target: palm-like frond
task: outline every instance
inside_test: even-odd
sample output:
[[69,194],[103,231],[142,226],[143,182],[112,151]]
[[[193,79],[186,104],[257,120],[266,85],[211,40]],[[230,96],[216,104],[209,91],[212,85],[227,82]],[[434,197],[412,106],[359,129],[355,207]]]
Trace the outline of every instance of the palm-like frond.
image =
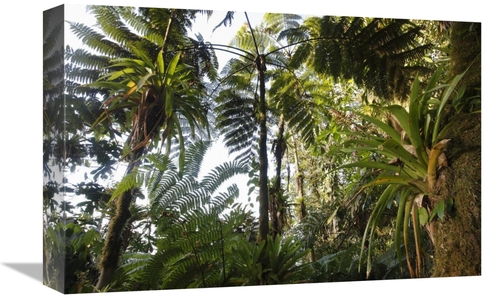
[[120,17],[141,37],[144,38],[140,41],[146,43],[146,39],[150,45],[154,45],[158,47],[162,44],[164,37],[164,32],[160,32],[154,28],[148,24],[147,18],[136,10],[129,7],[115,7],[113,8],[119,10]]
[[[231,89],[227,89],[218,93],[217,101],[218,105],[214,110],[216,114],[216,126],[219,131],[224,137],[225,146],[229,149],[229,153],[239,152],[239,156],[235,160],[250,160],[254,157],[251,148],[256,146],[257,138],[257,122],[255,118],[255,109],[256,101],[255,97],[252,93],[246,94],[245,90]],[[235,81],[234,76],[231,81]]]
[[[120,12],[124,11],[124,8],[121,9],[110,6],[91,6],[91,13],[95,15],[100,28],[103,30],[104,34],[113,40],[117,43],[122,47],[126,47],[130,43],[134,43],[141,40],[142,38],[131,31],[129,26],[122,21]],[[131,8],[127,9],[131,11]]]
[[[424,71],[431,71],[420,60],[432,45],[422,45],[417,42],[417,38],[420,34],[422,28],[416,26],[408,20],[378,19],[372,19],[345,17],[314,17],[304,22],[309,31],[312,46],[301,45],[297,52],[297,57],[291,58],[295,65],[306,62],[318,72],[335,78],[352,79],[359,85],[370,89],[378,96],[387,99],[391,98],[406,99],[411,85],[402,83],[410,76],[414,76],[415,72],[407,66],[421,65],[420,74]],[[305,51],[312,47],[311,55],[307,56]]]
[[293,73],[283,73],[277,76],[273,80],[269,91],[270,101],[270,108],[276,113],[282,113],[287,123],[289,129],[299,134],[305,144],[312,144],[319,130],[321,111],[325,108],[321,104],[325,90],[324,88],[328,88],[317,81],[313,83],[311,74],[307,72],[297,78]]
[[106,36],[86,25],[81,23],[72,22],[68,22],[70,25],[70,30],[87,46],[92,50],[100,54],[105,55],[109,57],[121,57],[128,56],[130,53],[124,49],[119,45],[106,38]]
[[[225,279],[224,266],[224,255],[230,249],[226,246],[225,237],[231,238],[235,228],[243,223],[247,216],[245,212],[233,212],[228,215],[221,214],[239,195],[236,185],[229,186],[226,191],[217,192],[221,185],[230,178],[247,172],[247,167],[241,163],[231,162],[222,164],[200,179],[196,176],[191,176],[199,173],[199,167],[189,167],[181,174],[171,161],[157,154],[147,156],[154,166],[152,171],[147,171],[148,187],[151,204],[150,212],[156,226],[157,242],[157,253],[134,265],[129,261],[122,267],[128,271],[127,275],[133,276],[138,284],[142,284],[151,289],[196,287],[221,285]],[[209,145],[209,142],[198,142],[188,148],[186,154],[187,164],[200,164]],[[141,271],[136,270],[140,265]]]

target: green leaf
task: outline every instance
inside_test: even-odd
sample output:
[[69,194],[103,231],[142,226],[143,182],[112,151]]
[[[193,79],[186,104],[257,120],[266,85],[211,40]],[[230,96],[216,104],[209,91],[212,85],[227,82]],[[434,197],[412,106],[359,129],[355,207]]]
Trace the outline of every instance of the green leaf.
[[393,185],[402,185],[414,187],[419,190],[423,192],[426,190],[426,185],[422,180],[411,178],[413,177],[407,177],[396,175],[382,175],[378,177],[378,178],[371,182],[365,185],[367,186],[386,185],[386,184]]
[[116,92],[121,91],[126,91],[131,88],[125,88],[124,84],[117,82],[100,81],[96,81],[96,82],[87,85],[85,86],[92,87],[96,87],[108,89],[112,90]]
[[154,69],[154,65],[153,63],[146,54],[146,53],[137,48],[133,46],[130,46],[131,49],[135,55],[137,55],[140,61],[144,61],[142,62],[145,63],[146,67],[149,67],[150,69]]
[[[425,166],[428,162],[428,158],[422,139],[420,130],[422,125],[420,124],[424,124],[421,118],[424,114],[422,101],[425,99],[420,99],[420,96],[418,96],[418,90],[412,90],[412,95],[410,99],[409,108],[409,130],[408,135],[417,155],[419,162]],[[416,79],[415,83],[418,87],[417,81]]]
[[443,116],[443,112],[447,102],[458,83],[462,78],[465,74],[465,72],[463,73],[458,75],[454,77],[451,81],[451,82],[446,88],[441,97],[441,103],[438,109],[435,121],[435,123],[432,136],[432,145],[433,145],[439,141],[437,138],[439,134],[441,120]]
[[[369,233],[368,247],[367,256],[368,254],[367,267],[367,277],[371,271],[372,263],[371,259],[372,257],[373,245],[372,245],[375,232],[376,228],[378,225],[381,217],[384,212],[389,200],[391,200],[394,196],[400,189],[401,185],[392,184],[386,188],[382,194],[379,198],[374,208],[369,217],[361,243],[361,247],[360,256],[362,255],[364,248],[364,244]],[[359,270],[361,267],[361,259],[360,257]]]
[[435,87],[442,73],[443,69],[443,67],[441,66],[439,67],[438,67],[431,78],[427,83],[425,95],[426,100],[424,101],[424,105],[425,103],[430,97],[432,92],[428,92]]
[[173,93],[174,89],[169,86],[165,86],[165,88],[162,93],[163,100],[165,104],[165,114],[167,118],[170,118],[171,117],[173,113],[174,97]]
[[426,209],[422,207],[421,206],[418,210],[419,217],[419,221],[421,225],[423,225],[427,224],[429,217],[428,213]]
[[411,132],[409,124],[410,120],[410,118],[409,114],[404,107],[403,107],[399,105],[392,105],[385,108],[396,117],[404,131],[408,134]]
[[413,210],[414,199],[415,201],[415,196],[410,196],[410,199],[406,201],[404,217],[403,233],[403,237],[407,262],[410,258],[409,251],[409,237],[410,239],[409,229],[410,225],[409,225],[411,213],[412,208]]
[[135,69],[131,68],[126,68],[124,69],[110,73],[108,78],[106,79],[110,81],[111,81],[115,80],[120,77],[127,74],[131,74],[135,73]]
[[172,114],[175,126],[177,127],[178,135],[177,137],[179,141],[179,172],[182,174],[184,172],[185,162],[185,154],[184,137],[182,132],[182,128],[179,120],[176,114]]
[[153,73],[149,73],[147,74],[141,78],[137,84],[137,90],[141,89],[143,86],[147,81],[150,77],[155,76],[155,74]]
[[178,62],[180,58],[180,53],[177,54],[177,55],[173,57],[168,66],[167,70],[164,84],[169,85],[171,85],[174,77],[175,71],[177,67]]
[[446,201],[442,200],[438,202],[438,203],[434,208],[431,213],[429,221],[431,221],[436,215],[441,219],[443,219],[444,215],[445,206],[445,202]]
[[343,168],[351,168],[355,167],[364,168],[368,168],[381,169],[394,172],[399,172],[400,168],[398,166],[390,165],[386,163],[375,162],[367,161],[359,161],[361,162],[356,162],[340,166],[338,169]]
[[403,107],[398,105],[393,105],[386,108],[398,119],[401,126],[406,133],[410,140],[410,142],[413,146],[417,155],[418,160],[421,164],[422,167],[427,168],[427,161],[425,148],[424,148],[420,134],[420,121],[419,117],[420,111],[419,107],[417,103],[410,103],[411,107],[410,113],[407,112]]
[[164,60],[163,55],[163,51],[160,51],[158,54],[156,63],[157,65],[158,73],[161,75],[163,75],[165,70]]
[[402,264],[401,240],[401,233],[403,229],[408,223],[405,219],[405,208],[408,200],[412,194],[410,189],[408,188],[403,191],[401,195],[396,218],[395,238],[395,247],[398,258],[399,263]]
[[[417,100],[419,96],[419,86],[420,82],[418,78],[418,74],[416,74],[416,78],[417,78],[412,85],[410,99],[412,101],[415,103]],[[411,103],[410,104],[411,106]]]
[[404,162],[405,166],[408,166],[415,170],[419,173],[421,177],[425,177],[427,170],[427,165],[420,163],[418,159],[404,148],[401,144],[394,140],[389,139],[380,146],[380,151],[384,152],[388,152],[397,157]]
[[446,210],[447,212],[451,212],[452,207],[453,209],[454,202],[454,198],[450,198],[449,200],[446,200]]
[[376,125],[383,131],[393,139],[397,141],[401,142],[401,135],[393,128],[387,124],[373,117],[371,117],[367,115],[359,114],[359,116],[368,121],[375,124]]

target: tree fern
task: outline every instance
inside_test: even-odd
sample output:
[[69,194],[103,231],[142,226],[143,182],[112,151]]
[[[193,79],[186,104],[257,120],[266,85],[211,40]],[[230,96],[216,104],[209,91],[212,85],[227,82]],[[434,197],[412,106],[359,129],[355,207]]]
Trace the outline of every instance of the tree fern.
[[[421,71],[431,71],[420,60],[432,46],[428,44],[423,45],[418,43],[417,39],[422,29],[408,20],[396,19],[378,19],[343,17],[312,17],[304,21],[310,40],[311,46],[301,45],[297,52],[297,56],[292,58],[294,66],[304,62],[313,67],[320,74],[331,76],[336,79],[353,79],[359,85],[373,91],[377,96],[387,99],[391,98],[406,99],[410,89],[408,84],[402,84],[406,78],[415,75],[414,69],[407,67],[419,64]],[[313,48],[308,57],[306,54],[306,49]]]
[[[223,285],[226,274],[224,268],[224,255],[229,249],[226,245],[234,242],[224,240],[227,236],[230,240],[235,229],[247,219],[246,212],[223,214],[239,195],[236,185],[229,186],[227,190],[219,189],[224,182],[238,174],[244,174],[249,170],[242,162],[227,162],[215,168],[203,177],[199,178],[199,167],[210,143],[199,141],[188,147],[186,154],[186,170],[180,173],[178,169],[170,160],[154,154],[145,157],[153,166],[142,175],[148,179],[146,184],[150,201],[149,213],[156,228],[156,253],[148,257],[141,257],[141,264],[132,265],[133,261],[128,261],[122,266],[135,281],[146,288],[154,289],[167,288],[181,288]],[[139,265],[142,273],[138,271]]]
[[129,44],[136,42],[143,39],[131,31],[129,26],[122,21],[120,11],[124,11],[118,9],[114,7],[100,6],[91,6],[91,13],[95,15],[100,28],[101,28],[106,35],[118,43],[120,46],[125,47]]

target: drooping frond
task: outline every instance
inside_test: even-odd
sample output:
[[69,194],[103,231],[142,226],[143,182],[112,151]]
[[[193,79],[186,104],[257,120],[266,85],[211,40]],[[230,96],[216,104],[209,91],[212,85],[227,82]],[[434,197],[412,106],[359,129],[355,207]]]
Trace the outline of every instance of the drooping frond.
[[97,53],[111,57],[123,57],[131,55],[129,52],[125,50],[119,45],[113,42],[106,38],[106,36],[98,32],[85,24],[73,22],[68,22],[70,25],[70,29],[84,44]]
[[66,64],[65,67],[65,75],[66,79],[70,81],[75,82],[82,84],[88,84],[93,82],[97,80],[101,75],[101,71],[99,70],[85,68],[77,67],[76,65],[70,64]]
[[226,15],[220,23],[213,28],[212,32],[216,30],[218,28],[223,25],[226,27],[230,26],[232,25],[232,21],[234,18],[234,11],[228,11],[226,14]]
[[214,192],[226,181],[232,177],[239,174],[246,174],[249,170],[246,164],[240,161],[229,161],[231,162],[226,162],[216,167],[201,180],[200,185],[210,193]]
[[211,145],[211,141],[199,141],[194,143],[187,149],[186,154],[186,165],[183,171],[184,175],[189,175],[194,177],[198,177],[200,173],[201,165],[204,157]]
[[72,64],[76,66],[84,67],[89,69],[93,69],[97,70],[106,67],[110,63],[110,58],[106,56],[93,55],[84,49],[78,49],[74,50],[67,46],[65,54],[65,58]]
[[[417,40],[422,29],[408,20],[398,19],[372,19],[345,17],[314,17],[306,20],[305,24],[309,31],[311,46],[303,45],[299,46],[296,55],[292,60],[293,65],[297,66],[305,62],[314,68],[318,73],[338,79],[353,79],[355,83],[372,91],[379,97],[387,99],[395,98],[404,100],[410,92],[410,84],[402,84],[415,74],[408,66],[420,66],[424,73],[430,70],[426,68],[422,58],[430,48],[430,45],[420,45]],[[311,48],[310,55],[305,52]]]
[[148,20],[142,15],[133,9],[129,7],[114,7],[114,9],[118,10],[122,19],[140,36],[144,39],[157,46],[161,46],[163,42],[164,35],[155,30],[148,24]]
[[[255,108],[257,103],[253,93],[254,89],[249,88],[248,83],[243,76],[233,75],[227,82],[227,84],[235,86],[234,88],[226,89],[220,92],[215,100],[218,104],[213,111],[216,113],[216,127],[224,137],[224,142],[230,153],[239,152],[248,148],[256,144],[257,128],[256,112]],[[241,90],[242,84],[245,89]],[[240,87],[239,90],[236,86]]]
[[[53,54],[55,50],[59,50],[57,41],[61,38],[60,37],[61,33],[62,33],[63,23],[59,23],[61,24],[57,24],[52,28],[47,25],[43,27],[45,30],[43,38],[43,57],[46,58],[53,55]],[[44,20],[50,20],[50,18],[44,18]],[[46,65],[43,66],[46,67]]]
[[302,19],[301,15],[295,14],[284,14],[270,13],[266,13],[263,17],[263,22],[264,30],[266,33],[275,35],[278,34],[282,37],[277,39],[280,40],[287,35],[284,32],[289,29],[292,29],[300,27]]
[[328,92],[330,85],[325,85],[319,80],[315,80],[313,74],[309,72],[305,72],[299,78],[291,73],[282,73],[273,79],[269,90],[270,102],[270,108],[277,113],[282,113],[289,129],[297,133],[305,144],[312,144],[320,129],[321,116],[327,108],[324,103],[326,102],[324,98]]
[[129,29],[129,26],[122,21],[121,16],[118,9],[112,6],[91,6],[91,13],[95,16],[100,28],[103,30],[104,34],[113,40],[121,46],[126,48],[128,44],[130,44],[141,40],[142,38],[134,33]]

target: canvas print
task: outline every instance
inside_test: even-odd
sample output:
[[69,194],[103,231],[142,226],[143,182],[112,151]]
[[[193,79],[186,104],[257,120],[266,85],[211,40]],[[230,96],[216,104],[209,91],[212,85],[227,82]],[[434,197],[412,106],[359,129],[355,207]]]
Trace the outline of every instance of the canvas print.
[[465,276],[481,276],[481,23],[456,21],[233,11],[199,10],[176,8],[82,5],[63,5],[43,12],[43,284],[65,294],[249,286]]

